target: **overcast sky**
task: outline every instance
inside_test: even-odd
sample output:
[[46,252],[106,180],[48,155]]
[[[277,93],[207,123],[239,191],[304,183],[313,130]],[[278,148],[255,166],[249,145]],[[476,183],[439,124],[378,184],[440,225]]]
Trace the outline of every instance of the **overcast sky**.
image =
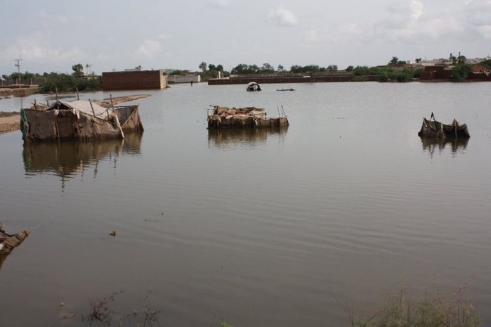
[[237,0],[97,0],[74,1],[70,0],[0,0],[0,74],[10,74],[17,71],[14,59],[21,59],[21,72],[71,72],[73,64],[91,65],[91,71],[99,74],[105,71],[122,70],[142,65],[142,69],[183,69],[197,71],[201,62],[223,66],[227,71],[242,63],[261,66],[267,62],[276,68],[280,64],[289,69],[293,64],[302,66],[314,64],[324,67],[336,64],[340,70],[350,65],[371,66],[386,64],[394,55],[401,60],[448,58],[451,53],[457,56],[459,52],[468,58],[487,57],[491,52],[491,0]]

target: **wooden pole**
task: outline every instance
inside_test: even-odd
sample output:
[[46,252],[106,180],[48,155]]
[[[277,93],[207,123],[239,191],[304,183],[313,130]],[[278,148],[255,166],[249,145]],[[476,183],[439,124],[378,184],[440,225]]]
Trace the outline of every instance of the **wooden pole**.
[[94,118],[96,116],[95,111],[92,104],[91,100],[89,98],[89,102],[93,113]]
[[56,94],[56,101],[57,109],[59,109],[59,102],[58,95],[58,91],[57,87],[55,88]]
[[110,98],[111,106],[114,114],[114,112],[115,111],[112,97],[112,94],[110,94]]

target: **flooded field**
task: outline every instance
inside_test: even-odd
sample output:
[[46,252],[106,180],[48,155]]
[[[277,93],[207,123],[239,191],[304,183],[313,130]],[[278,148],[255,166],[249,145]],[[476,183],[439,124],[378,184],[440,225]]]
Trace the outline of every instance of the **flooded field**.
[[[491,112],[489,108],[489,83],[385,84],[367,82],[281,85],[262,85],[263,92],[245,92],[245,85],[209,86],[205,84],[179,85],[160,91],[148,91],[149,97],[137,101],[146,132],[117,141],[23,145],[21,131],[0,135],[0,219],[6,231],[32,230],[30,237],[1,264],[0,326],[86,326],[79,316],[90,312],[90,302],[117,293],[111,307],[123,315],[146,306],[158,311],[161,326],[218,326],[223,320],[235,326],[349,326],[348,320],[338,302],[349,302],[359,314],[367,313],[382,293],[396,291],[403,283],[419,294],[436,284],[443,292],[456,292],[460,285],[468,285],[468,294],[488,325],[491,321],[491,262],[488,258],[491,251]],[[207,131],[206,112],[210,105],[263,107],[275,118],[282,105],[290,122],[289,129],[265,131]],[[429,118],[432,111],[442,123],[467,123],[471,139],[458,142],[422,141],[417,135],[424,116]],[[0,99],[0,111],[13,111],[43,97]],[[83,99],[99,100],[109,97],[109,93],[82,94]],[[275,92],[281,87],[294,87],[295,92]],[[112,97],[130,93],[112,92]]]

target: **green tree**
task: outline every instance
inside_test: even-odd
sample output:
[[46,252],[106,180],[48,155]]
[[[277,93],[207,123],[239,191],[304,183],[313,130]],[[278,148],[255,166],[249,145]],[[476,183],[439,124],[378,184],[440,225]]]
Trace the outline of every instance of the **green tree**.
[[394,56],[389,62],[389,64],[388,62],[389,66],[396,65],[399,61],[398,57]]
[[262,70],[256,65],[239,64],[239,65],[232,69],[231,73],[234,74],[257,74],[262,72]]
[[457,64],[457,57],[456,57],[451,53],[450,52],[449,60],[452,60],[452,64],[454,65]]
[[172,70],[171,75],[177,75],[181,76],[186,74],[189,72],[186,70]]
[[451,80],[455,82],[461,82],[465,81],[468,77],[472,70],[472,66],[469,64],[461,63],[463,64],[457,64],[452,70]]
[[79,63],[79,64],[74,65],[72,66],[72,70],[74,71],[73,75],[78,77],[80,76],[84,76],[84,74],[83,69],[84,69],[83,65]]
[[9,77],[9,79],[14,80],[19,80],[19,82],[22,78],[22,74],[20,72],[20,74],[16,72],[12,73]]
[[273,73],[274,71],[274,67],[268,63],[264,63],[262,67],[262,69],[261,67],[263,73]]
[[486,68],[491,69],[491,60],[484,60],[486,61],[482,61],[480,64],[484,65]]
[[231,70],[231,73],[234,74],[245,74],[245,73],[247,69],[247,65],[245,64],[239,64]]
[[351,65],[347,67],[346,70],[348,72],[352,71],[352,70],[355,68]]
[[458,65],[462,65],[466,63],[466,57],[462,55],[461,56],[459,52],[459,56],[457,58],[457,63]]
[[50,73],[46,78],[46,82],[40,86],[40,92],[44,93],[63,92],[72,92],[76,90],[83,91],[91,91],[100,90],[102,87],[102,79],[99,77],[88,79],[82,79],[75,76],[66,74]]
[[389,75],[387,71],[383,71],[385,72],[381,72],[381,74],[379,76],[379,82],[388,82],[389,80]]
[[357,76],[366,76],[370,75],[370,71],[368,67],[366,66],[357,66],[357,67],[353,69],[354,75]]
[[207,66],[206,62],[202,62],[199,66],[200,69],[204,72],[206,72],[207,68]]
[[302,72],[301,69],[303,68],[297,65],[294,65],[290,67],[290,72],[293,73],[300,73]]

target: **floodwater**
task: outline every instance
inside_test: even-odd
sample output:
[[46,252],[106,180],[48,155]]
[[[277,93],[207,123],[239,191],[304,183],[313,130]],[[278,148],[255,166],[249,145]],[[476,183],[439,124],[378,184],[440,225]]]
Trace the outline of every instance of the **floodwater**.
[[[404,284],[418,294],[435,285],[450,294],[466,284],[468,296],[488,324],[491,320],[491,112],[489,102],[489,83],[411,83],[407,84],[337,83],[262,85],[263,92],[247,93],[244,85],[209,86],[204,83],[146,92],[152,96],[137,101],[145,130],[142,136],[129,136],[124,141],[23,145],[20,131],[0,136],[0,220],[8,233],[30,228],[32,235],[4,261],[0,269],[0,326],[86,326],[79,316],[90,312],[90,302],[118,293],[109,304],[121,316],[143,308],[160,311],[159,321],[162,326],[217,326],[223,321],[236,326],[349,326],[347,318],[339,303],[349,303],[359,315],[368,313],[382,293],[396,291]],[[212,105],[265,107],[273,118],[282,106],[290,121],[290,128],[280,131],[207,131],[205,110]],[[422,142],[417,135],[424,115],[429,118],[432,111],[439,121],[467,123],[472,138],[465,142]],[[44,97],[0,99],[0,110],[11,111]],[[85,99],[100,100],[110,93],[82,94]],[[276,92],[281,87],[294,87],[296,92]],[[113,96],[146,93],[142,92],[112,92]]]

